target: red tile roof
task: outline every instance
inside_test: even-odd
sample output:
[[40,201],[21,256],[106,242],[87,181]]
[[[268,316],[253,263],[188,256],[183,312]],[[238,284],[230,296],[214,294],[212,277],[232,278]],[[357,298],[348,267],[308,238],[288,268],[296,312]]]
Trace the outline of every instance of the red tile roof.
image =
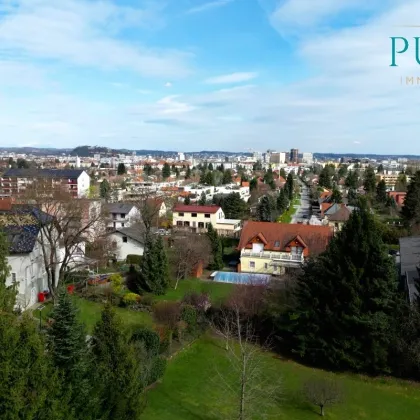
[[173,209],[174,212],[179,212],[192,213],[190,212],[199,213],[216,213],[220,208],[220,206],[210,206],[190,205],[176,204]]
[[332,207],[334,203],[321,203],[321,216],[323,217],[325,212],[331,207]]
[[[292,241],[296,240],[307,246],[304,252],[305,256],[317,254],[324,252],[333,235],[333,228],[326,226],[321,226],[298,224],[287,224],[263,222],[246,221],[243,227],[239,244],[237,249],[241,249],[251,246],[251,241],[258,236],[261,242],[265,243],[264,250],[273,251],[290,251],[286,248]],[[275,247],[277,241],[280,246]]]

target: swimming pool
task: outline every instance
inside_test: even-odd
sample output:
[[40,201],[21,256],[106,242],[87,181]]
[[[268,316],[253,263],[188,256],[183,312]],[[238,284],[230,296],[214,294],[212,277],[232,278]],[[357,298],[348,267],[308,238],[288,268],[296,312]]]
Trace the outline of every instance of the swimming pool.
[[271,278],[271,275],[248,273],[226,272],[219,271],[214,273],[212,277],[215,282],[227,283],[240,284],[245,284],[249,285],[253,284],[258,285],[263,285],[268,284]]

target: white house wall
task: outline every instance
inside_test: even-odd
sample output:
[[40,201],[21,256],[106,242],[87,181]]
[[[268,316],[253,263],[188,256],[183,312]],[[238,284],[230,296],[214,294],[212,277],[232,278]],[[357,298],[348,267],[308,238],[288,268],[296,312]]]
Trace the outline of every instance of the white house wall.
[[117,260],[122,261],[126,259],[127,255],[133,255],[131,254],[139,255],[143,255],[144,251],[144,246],[138,242],[134,240],[127,236],[127,242],[123,242],[123,238],[125,235],[118,233],[114,233],[110,235],[111,243],[116,243],[116,247],[115,252]]

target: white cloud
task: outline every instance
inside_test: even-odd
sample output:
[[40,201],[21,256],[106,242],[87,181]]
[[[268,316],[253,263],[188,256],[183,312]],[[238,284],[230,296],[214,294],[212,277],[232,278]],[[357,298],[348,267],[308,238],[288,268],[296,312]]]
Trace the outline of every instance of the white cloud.
[[136,29],[147,28],[158,20],[153,9],[151,10],[119,6],[109,1],[92,2],[85,0],[16,0],[11,10],[0,18],[0,54],[11,54],[16,58],[36,58],[58,60],[63,63],[109,70],[130,70],[146,76],[162,77],[170,75],[174,77],[185,76],[189,74],[188,60],[191,55],[175,50],[156,50],[140,44],[121,40],[117,35],[124,29],[132,27]]
[[168,88],[171,87],[172,87],[172,83],[170,82],[166,82],[164,86]]
[[254,72],[238,72],[236,73],[222,75],[210,78],[205,81],[205,83],[210,84],[227,84],[240,83],[244,82],[249,81],[258,77],[258,74]]
[[198,6],[193,7],[186,11],[187,14],[192,14],[204,12],[213,9],[225,6],[228,4],[233,2],[235,0],[214,0],[216,1],[211,1]]

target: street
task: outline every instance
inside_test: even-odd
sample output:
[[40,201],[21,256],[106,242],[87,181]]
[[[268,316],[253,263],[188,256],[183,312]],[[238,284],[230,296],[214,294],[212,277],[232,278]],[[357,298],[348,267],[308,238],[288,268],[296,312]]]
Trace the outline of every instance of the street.
[[293,217],[291,223],[308,223],[311,215],[311,205],[308,187],[303,183],[299,182],[302,191],[300,200],[300,204],[297,208],[296,212]]

